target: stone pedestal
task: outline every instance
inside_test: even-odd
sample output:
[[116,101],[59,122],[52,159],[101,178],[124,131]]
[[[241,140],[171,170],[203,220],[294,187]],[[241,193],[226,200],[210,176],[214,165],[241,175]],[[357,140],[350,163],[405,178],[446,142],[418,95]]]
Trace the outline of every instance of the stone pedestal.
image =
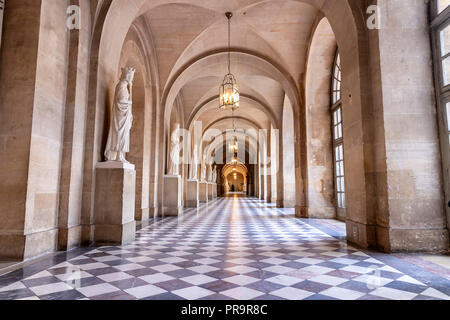
[[214,199],[213,194],[213,185],[215,184],[211,183],[208,183],[208,201],[212,201]]
[[197,208],[199,205],[199,182],[196,180],[187,180],[186,185],[186,197],[185,206],[189,208]]
[[213,183],[212,185],[213,193],[213,198],[216,199],[218,198],[217,183]]
[[94,207],[94,222],[95,226],[94,237],[94,241],[98,244],[106,244],[123,245],[135,239],[136,230],[135,213],[135,196],[136,174],[134,165],[111,161],[97,164],[96,169],[96,175]]
[[208,183],[206,182],[199,182],[199,202],[202,203],[208,203]]
[[164,216],[177,216],[183,213],[182,198],[181,177],[178,175],[165,175],[164,178],[163,211]]

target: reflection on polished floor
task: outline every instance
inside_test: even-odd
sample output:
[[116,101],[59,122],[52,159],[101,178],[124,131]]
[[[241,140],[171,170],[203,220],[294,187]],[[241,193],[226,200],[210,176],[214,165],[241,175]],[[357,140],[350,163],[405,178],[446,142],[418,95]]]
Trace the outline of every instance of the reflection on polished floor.
[[342,299],[346,300],[383,299],[450,299],[450,270],[414,255],[390,255],[359,250],[346,244],[343,224],[325,220],[295,219],[293,209],[277,209],[259,200],[240,197],[233,195],[216,201],[197,210],[186,210],[182,217],[162,219],[139,231],[136,241],[126,246],[116,247],[84,248],[53,256],[28,265],[0,277],[0,299],[96,299],[222,299],[226,300],[267,299]]

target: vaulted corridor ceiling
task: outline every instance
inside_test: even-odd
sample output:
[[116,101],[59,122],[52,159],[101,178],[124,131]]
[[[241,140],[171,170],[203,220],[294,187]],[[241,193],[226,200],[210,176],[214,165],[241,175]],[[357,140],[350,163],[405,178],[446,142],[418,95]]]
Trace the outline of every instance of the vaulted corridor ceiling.
[[[236,1],[214,7],[220,2],[202,1],[192,1],[188,3],[166,4],[158,6],[152,1],[141,11],[151,33],[158,62],[160,85],[165,88],[176,79],[182,78],[175,94],[182,100],[184,119],[203,121],[205,127],[219,119],[231,116],[226,112],[218,112],[218,87],[227,71],[227,22],[224,12],[233,9],[234,15],[232,22],[232,71],[238,80],[242,101],[241,108],[234,114],[238,118],[250,119],[262,128],[270,128],[270,124],[277,126],[282,112],[285,96],[285,89],[279,77],[274,76],[272,68],[278,67],[289,72],[281,76],[285,78],[291,77],[295,83],[302,83],[305,70],[307,50],[314,22],[318,13],[317,9],[307,4],[295,1],[263,1]],[[187,66],[189,67],[186,76],[178,74]],[[237,119],[237,124],[245,128],[248,124]],[[208,57],[197,63],[191,63],[201,57]],[[267,63],[261,63],[261,57]]]

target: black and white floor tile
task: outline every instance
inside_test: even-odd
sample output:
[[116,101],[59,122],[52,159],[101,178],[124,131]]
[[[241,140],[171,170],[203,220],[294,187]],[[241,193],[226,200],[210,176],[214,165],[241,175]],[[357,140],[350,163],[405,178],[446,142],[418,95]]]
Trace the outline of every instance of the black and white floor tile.
[[0,277],[0,300],[15,299],[53,300],[156,299],[163,300],[182,299],[258,300],[271,299],[309,300],[326,299],[355,300],[378,299],[411,300],[450,299],[450,281],[391,255],[362,251],[346,244],[340,233],[326,227],[317,220],[295,219],[292,209],[277,209],[256,199],[240,198],[219,199],[196,210],[186,210],[182,217],[162,219],[139,231],[133,243],[123,246],[78,249],[20,269]]

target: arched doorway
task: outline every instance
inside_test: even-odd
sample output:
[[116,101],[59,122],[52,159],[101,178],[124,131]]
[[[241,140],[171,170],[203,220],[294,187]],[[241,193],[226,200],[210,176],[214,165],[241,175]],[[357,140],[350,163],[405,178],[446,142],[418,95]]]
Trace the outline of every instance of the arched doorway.
[[222,180],[222,185],[225,195],[229,193],[238,193],[248,195],[250,190],[249,189],[248,169],[246,165],[242,163],[238,163],[234,164],[227,164],[223,167],[222,172],[223,182]]

